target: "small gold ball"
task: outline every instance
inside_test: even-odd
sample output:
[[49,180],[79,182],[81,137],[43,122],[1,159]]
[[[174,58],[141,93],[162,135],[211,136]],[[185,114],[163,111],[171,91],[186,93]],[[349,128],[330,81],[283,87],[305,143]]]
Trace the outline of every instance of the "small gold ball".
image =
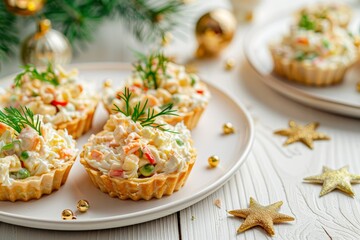
[[112,86],[112,81],[109,79],[105,80],[105,82],[103,83],[103,87],[108,88]]
[[225,62],[225,70],[229,71],[233,69],[235,65],[235,63],[234,59],[227,59]]
[[232,124],[228,122],[229,123],[225,123],[223,126],[223,133],[227,135],[227,134],[231,134],[235,132],[235,130]]
[[89,202],[86,200],[79,200],[77,204],[77,209],[81,212],[86,212],[90,207]]
[[220,160],[218,156],[214,155],[212,157],[211,155],[208,159],[208,162],[211,167],[217,167],[217,164],[218,166]]
[[69,220],[76,219],[76,217],[73,213],[72,210],[68,209],[66,209],[62,211],[62,219],[65,220]]

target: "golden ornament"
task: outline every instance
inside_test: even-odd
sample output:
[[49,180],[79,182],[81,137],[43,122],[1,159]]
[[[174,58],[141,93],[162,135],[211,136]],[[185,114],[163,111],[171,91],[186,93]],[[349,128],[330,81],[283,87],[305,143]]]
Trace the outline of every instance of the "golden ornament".
[[68,209],[66,209],[62,211],[62,219],[65,220],[71,220],[76,219],[76,217],[73,213],[72,210]]
[[249,208],[245,209],[233,210],[229,211],[229,214],[241,218],[245,218],[245,220],[239,228],[238,227],[237,233],[243,232],[251,228],[256,226],[260,226],[271,236],[275,235],[273,224],[290,221],[296,220],[292,217],[284,214],[279,213],[278,211],[283,203],[282,201],[277,202],[267,206],[263,206],[259,204],[256,200],[250,197],[250,204]]
[[83,199],[84,200],[79,200],[77,204],[77,207],[78,211],[83,213],[87,211],[90,207],[90,205],[88,201]]
[[208,162],[211,168],[212,167],[217,167],[219,163],[220,159],[218,156],[214,155],[212,157],[211,155],[208,159]]
[[198,21],[196,25],[196,37],[199,45],[195,55],[198,57],[213,57],[218,55],[223,49],[229,45],[233,38],[236,30],[236,21],[233,15],[230,11],[223,9],[216,9],[207,13],[201,17]]
[[323,168],[323,173],[320,175],[313,176],[304,178],[304,180],[310,183],[318,183],[323,184],[322,189],[320,193],[320,197],[334,190],[334,189],[338,189],[351,196],[353,198],[355,194],[352,188],[351,184],[354,183],[360,183],[360,175],[350,174],[348,171],[348,166],[346,166],[337,170],[333,170],[325,166]]
[[293,121],[289,121],[289,129],[284,129],[276,131],[274,133],[279,135],[286,136],[289,138],[287,140],[284,144],[285,146],[299,141],[303,143],[311,149],[313,149],[313,141],[316,140],[328,140],[331,138],[326,135],[315,131],[318,127],[319,123],[315,122],[308,124],[305,126],[299,125]]
[[5,4],[9,12],[10,11],[12,13],[23,16],[28,16],[33,15],[38,12],[43,8],[45,0],[4,0]]
[[225,61],[225,70],[229,71],[233,69],[235,65],[235,63],[234,59],[230,59],[232,58],[228,59]]
[[232,124],[228,122],[229,123],[225,123],[223,126],[223,133],[226,135],[231,134],[235,132],[235,130]]
[[38,31],[34,34],[30,36],[26,39],[22,45],[22,60],[24,64],[32,64],[38,66],[46,66],[50,62],[54,64],[58,64],[62,65],[70,62],[72,57],[72,52],[71,47],[66,37],[61,33],[51,28],[51,23],[49,19],[44,19],[39,22],[38,27]]

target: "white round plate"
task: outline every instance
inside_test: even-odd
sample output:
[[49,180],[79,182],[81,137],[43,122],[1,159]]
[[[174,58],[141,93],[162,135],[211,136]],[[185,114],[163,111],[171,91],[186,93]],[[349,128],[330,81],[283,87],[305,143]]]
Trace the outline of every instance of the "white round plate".
[[[203,199],[226,183],[244,161],[250,150],[254,136],[254,128],[249,115],[244,108],[230,97],[213,86],[208,84],[212,97],[210,102],[196,129],[191,132],[198,152],[198,157],[193,169],[184,187],[172,195],[159,199],[135,201],[112,198],[95,187],[91,182],[86,172],[78,161],[74,165],[66,183],[57,191],[38,200],[32,200],[28,202],[0,202],[0,221],[29,227],[59,230],[86,230],[101,229],[125,226],[139,223],[159,218],[171,214],[187,207]],[[104,79],[111,78],[115,86],[130,74],[129,65],[117,63],[89,63],[73,65],[79,69],[81,79],[96,86],[100,93]],[[77,220],[65,221],[61,219],[61,211],[68,208],[76,211],[76,204],[79,199],[87,199],[90,203],[91,207],[87,213],[79,214]],[[79,150],[92,133],[100,131],[108,116],[101,103],[95,114],[92,130],[77,141]],[[222,136],[222,124],[229,121],[236,127],[236,134]],[[222,160],[217,168],[209,169],[207,160],[209,156],[215,154]],[[1,80],[1,87],[11,85],[11,76]]]
[[[244,43],[244,50],[247,58],[252,66],[261,76],[262,81],[271,88],[288,97],[299,102],[315,108],[339,114],[360,118],[360,94],[356,90],[356,84],[360,79],[359,66],[355,66],[348,71],[343,82],[339,85],[321,88],[305,86],[288,81],[276,75],[272,72],[273,66],[273,62],[268,47],[270,43],[280,41],[281,37],[286,34],[293,20],[293,16],[289,16],[287,12],[284,17],[278,18],[273,21],[269,21],[265,24],[254,28],[249,32]],[[360,20],[359,15],[354,14],[354,18],[350,28],[354,33],[358,33],[359,24]]]

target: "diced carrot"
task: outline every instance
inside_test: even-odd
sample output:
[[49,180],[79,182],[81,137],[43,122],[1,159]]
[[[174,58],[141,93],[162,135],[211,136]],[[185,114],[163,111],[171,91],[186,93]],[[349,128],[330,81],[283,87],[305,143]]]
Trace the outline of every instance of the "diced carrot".
[[97,161],[101,161],[103,159],[104,155],[103,153],[95,149],[91,151],[91,158]]

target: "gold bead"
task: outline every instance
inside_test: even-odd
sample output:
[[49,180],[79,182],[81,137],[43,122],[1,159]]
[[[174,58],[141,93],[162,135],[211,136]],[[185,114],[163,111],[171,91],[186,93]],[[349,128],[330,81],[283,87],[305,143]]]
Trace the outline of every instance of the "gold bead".
[[229,71],[233,69],[235,65],[235,63],[234,59],[230,59],[232,58],[228,59],[225,61],[225,70]]
[[69,220],[76,219],[76,217],[73,213],[72,210],[68,209],[66,209],[62,211],[62,219],[65,220]]
[[103,83],[103,87],[108,88],[112,86],[112,81],[109,79],[108,79]]
[[228,122],[229,123],[225,123],[223,126],[223,133],[227,135],[227,134],[231,134],[235,132],[235,130],[232,124]]
[[208,162],[211,167],[217,167],[217,164],[218,166],[220,160],[218,156],[214,155],[212,157],[211,155],[208,159]]
[[82,212],[86,212],[90,207],[89,202],[86,200],[79,200],[77,204],[77,207],[78,211]]

